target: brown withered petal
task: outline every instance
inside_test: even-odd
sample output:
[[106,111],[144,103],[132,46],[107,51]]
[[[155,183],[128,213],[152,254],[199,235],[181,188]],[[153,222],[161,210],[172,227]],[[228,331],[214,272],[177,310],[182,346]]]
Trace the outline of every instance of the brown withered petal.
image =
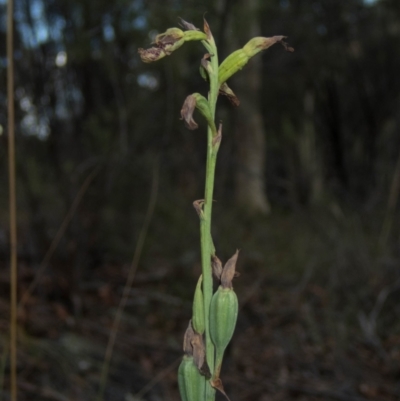
[[223,269],[221,276],[221,286],[224,288],[232,288],[232,281],[235,274],[236,264],[239,252],[239,250],[237,250],[235,254],[227,261]]
[[205,346],[203,340],[202,335],[199,334],[195,332],[192,338],[191,343],[193,350],[193,359],[195,364],[199,369],[203,366],[205,359]]
[[148,63],[150,63],[158,60],[166,56],[166,55],[165,51],[161,48],[155,47],[154,47],[147,49],[140,48],[139,47],[138,52],[143,62]]
[[198,128],[198,124],[194,121],[193,117],[193,113],[196,106],[196,100],[194,96],[190,95],[185,99],[185,101],[181,110],[181,116],[185,123],[186,127],[190,129],[191,130],[197,129]]
[[193,329],[191,320],[190,320],[186,331],[184,336],[183,349],[185,353],[185,354],[190,356],[193,355],[193,351],[192,342],[195,335],[195,333]]
[[294,52],[294,48],[288,45],[285,41],[281,40],[280,44],[281,43],[282,44],[286,51],[290,52]]
[[286,50],[290,51],[294,50],[288,46],[284,40],[287,37],[282,35],[277,35],[272,37],[255,37],[251,39],[247,42],[243,48],[244,51],[249,58],[253,57],[255,55],[261,51],[267,49],[276,43],[280,43],[284,46]]
[[287,38],[286,36],[278,35],[272,37],[266,38],[260,46],[262,49],[266,49],[278,42],[282,43],[283,41],[283,39]]
[[155,44],[158,46],[162,47],[169,44],[173,44],[183,38],[183,32],[179,30],[182,34],[178,32],[165,33],[157,35],[155,40]]
[[221,85],[219,90],[219,94],[226,96],[232,105],[237,106],[239,106],[240,102],[239,100],[235,94],[229,87],[226,83],[226,82]]
[[276,35],[272,37],[266,37],[254,38],[255,40],[260,39],[260,41],[257,41],[257,47],[261,48],[262,49],[266,49],[278,42],[281,43],[284,41],[282,40],[288,37],[281,35]]
[[211,385],[211,386],[219,391],[225,396],[228,401],[231,401],[225,392],[222,382],[222,381],[219,377],[210,381]]
[[201,217],[203,213],[203,209],[202,208],[204,203],[204,199],[200,199],[202,200],[197,200],[193,202],[193,207],[194,207],[196,211],[199,216],[200,217]]
[[219,126],[217,134],[212,140],[212,145],[213,147],[220,144],[220,143],[222,139],[222,123],[220,123]]
[[209,58],[210,60],[211,56],[209,53],[206,53],[201,60],[201,65],[208,73],[210,69],[210,63]]
[[160,45],[167,55],[171,55],[172,53],[173,52],[181,47],[184,43],[185,42],[184,39],[179,39],[181,40],[176,41],[173,43],[168,43]]
[[219,280],[221,279],[222,269],[223,271],[222,263],[220,259],[215,255],[212,255],[211,260],[211,264],[213,273],[215,277]]
[[208,40],[211,40],[213,38],[210,27],[205,18],[204,19],[204,33],[206,33]]
[[199,29],[192,24],[186,21],[180,17],[179,16],[181,23],[181,25],[187,30],[194,30],[198,31],[201,29]]
[[197,367],[202,375],[207,377],[208,379],[212,376],[208,365],[206,359],[206,352],[204,343],[202,335],[195,332],[193,338],[191,342],[193,349],[193,359],[194,363]]
[[290,52],[294,52],[294,48],[288,45],[283,39],[286,39],[287,37],[288,36],[284,36],[280,35],[282,36],[274,36],[270,38],[265,38],[267,39],[262,47],[264,49],[268,48],[269,47],[275,43],[279,42],[283,46],[285,50]]

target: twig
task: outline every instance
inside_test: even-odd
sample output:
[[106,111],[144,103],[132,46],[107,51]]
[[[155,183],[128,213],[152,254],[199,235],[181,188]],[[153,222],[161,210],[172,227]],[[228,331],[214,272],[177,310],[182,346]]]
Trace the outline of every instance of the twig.
[[46,387],[41,388],[33,384],[26,382],[22,382],[20,383],[19,384],[20,388],[30,393],[40,394],[41,397],[51,400],[60,401],[71,401],[70,399],[62,394],[51,388],[46,386]]
[[89,186],[100,170],[100,166],[96,166],[92,171],[87,177],[81,186],[72,204],[60,226],[51,244],[44,257],[36,274],[34,279],[26,291],[23,295],[21,300],[18,307],[23,307],[24,305],[29,299],[40,280],[49,262],[64,234],[78,207],[83,197]]
[[367,340],[371,342],[374,345],[378,347],[382,355],[386,358],[386,354],[382,346],[378,335],[376,331],[377,327],[377,321],[380,313],[389,295],[400,288],[400,278],[393,283],[393,284],[382,289],[379,293],[374,306],[369,315],[368,315],[362,311],[358,314],[358,317],[361,328]]
[[179,357],[172,363],[167,367],[160,372],[146,385],[138,392],[134,394],[134,398],[140,400],[144,394],[145,395],[148,392],[158,383],[169,373],[175,368],[182,359],[182,357]]
[[14,93],[14,69],[13,46],[13,0],[9,0],[7,10],[7,88],[8,110],[8,150],[9,172],[9,201],[10,223],[10,253],[11,257],[10,266],[10,300],[11,304],[10,323],[10,367],[11,385],[10,389],[12,401],[17,401],[17,221],[16,198],[15,136]]
[[99,392],[97,400],[102,401],[107,381],[110,364],[113,351],[123,311],[126,305],[138,266],[150,223],[152,219],[156,203],[158,191],[158,185],[159,171],[158,160],[156,160],[153,170],[153,177],[150,198],[143,225],[139,235],[134,254],[121,300],[115,317],[106,350],[101,375]]

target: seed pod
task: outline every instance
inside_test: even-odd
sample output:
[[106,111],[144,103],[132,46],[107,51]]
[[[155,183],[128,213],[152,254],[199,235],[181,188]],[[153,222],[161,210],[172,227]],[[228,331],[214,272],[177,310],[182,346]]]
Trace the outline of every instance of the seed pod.
[[194,363],[192,356],[184,355],[184,356],[178,370],[178,381],[179,389],[182,401],[204,401],[205,399],[206,378],[200,374],[199,370]]
[[256,37],[252,39],[241,49],[237,50],[229,55],[221,64],[219,68],[219,84],[222,85],[226,81],[234,74],[245,66],[251,57],[255,55],[259,52],[268,48],[274,44],[280,42],[284,46],[285,50],[292,52],[293,48],[289,47],[283,40],[286,36],[274,36],[269,38],[263,37]]
[[238,299],[233,289],[220,286],[212,298],[210,309],[210,332],[212,340],[216,348],[216,352],[223,353],[233,335],[237,319],[238,311]]
[[205,327],[204,301],[202,289],[202,276],[201,274],[197,283],[194,296],[192,318],[192,324],[194,329],[197,333],[201,335],[204,333]]
[[287,36],[275,36],[271,37],[255,37],[250,40],[243,48],[244,52],[248,55],[249,59],[261,51],[266,49],[278,42],[282,42],[286,37]]
[[211,338],[215,346],[215,367],[213,376],[213,380],[218,379],[220,374],[224,353],[224,352],[232,337],[236,324],[238,312],[238,302],[237,297],[233,289],[220,286],[212,298],[210,309],[210,330]]
[[219,84],[222,84],[238,71],[242,69],[247,63],[249,59],[248,55],[242,50],[244,49],[239,49],[230,54],[221,64],[219,67]]

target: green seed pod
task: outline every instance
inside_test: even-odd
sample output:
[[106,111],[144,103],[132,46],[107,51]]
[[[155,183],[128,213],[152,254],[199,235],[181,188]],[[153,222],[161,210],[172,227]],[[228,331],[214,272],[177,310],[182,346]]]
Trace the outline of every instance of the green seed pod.
[[255,37],[250,40],[243,48],[243,49],[250,59],[252,57],[261,51],[266,49],[278,42],[282,42],[283,39],[287,37],[284,36],[275,36],[271,37]]
[[213,375],[213,380],[218,380],[222,364],[224,352],[232,337],[236,324],[238,312],[238,302],[237,297],[232,288],[225,288],[221,285],[215,293],[212,298],[210,309],[210,330],[211,338],[215,346],[215,369]]
[[220,286],[212,298],[210,309],[210,332],[212,340],[216,348],[216,352],[224,352],[233,335],[236,324],[238,312],[238,299],[233,289]]
[[184,356],[178,370],[178,381],[179,389],[182,401],[205,401],[206,378],[200,374],[199,370],[194,363],[192,356],[184,355]]
[[249,59],[248,55],[244,51],[243,49],[239,49],[230,54],[221,64],[219,67],[219,83],[220,85],[227,81],[230,77],[243,68],[247,63]]
[[204,333],[205,327],[204,299],[202,289],[202,275],[200,275],[195,291],[193,304],[192,325],[194,329],[197,333],[201,335]]
[[286,38],[285,36],[275,36],[271,37],[256,37],[252,39],[241,49],[237,50],[229,55],[221,64],[219,68],[219,84],[222,85],[226,81],[234,74],[245,66],[251,57],[252,57],[261,51],[266,49],[278,42],[282,44],[286,50],[292,52],[293,48],[290,47],[282,40]]

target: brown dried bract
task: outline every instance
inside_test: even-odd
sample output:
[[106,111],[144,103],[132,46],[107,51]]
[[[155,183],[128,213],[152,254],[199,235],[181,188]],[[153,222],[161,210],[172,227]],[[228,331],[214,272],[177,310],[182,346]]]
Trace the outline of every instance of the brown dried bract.
[[219,378],[217,378],[210,381],[211,385],[211,386],[219,391],[225,396],[228,401],[231,401],[225,392],[222,382],[223,381]]
[[203,210],[202,208],[204,203],[204,199],[200,199],[202,200],[197,200],[193,202],[193,207],[194,207],[196,211],[200,218],[203,214]]
[[212,140],[212,145],[213,147],[220,144],[220,143],[222,139],[222,123],[220,123],[219,126],[217,134]]
[[280,44],[281,43],[282,44],[286,51],[290,52],[294,52],[294,48],[288,45],[285,41],[281,40]]
[[196,129],[198,128],[198,124],[194,121],[193,117],[193,113],[196,106],[196,100],[194,96],[193,95],[189,95],[185,100],[181,110],[181,116],[185,123],[186,127],[192,130]]
[[194,361],[197,367],[199,368],[203,365],[205,358],[205,348],[203,340],[201,335],[195,332],[194,333],[194,334],[191,341],[191,344],[193,348],[193,355]]
[[229,87],[226,83],[226,82],[221,85],[219,90],[219,94],[226,96],[232,105],[237,106],[239,106],[240,102],[239,100],[235,94]]
[[294,48],[288,45],[287,42],[286,42],[283,40],[287,38],[287,36],[283,36],[281,35],[279,36],[274,36],[270,38],[264,38],[268,40],[265,41],[265,44],[262,46],[264,50],[265,49],[278,42],[281,43],[285,50],[290,52],[294,52]]
[[213,37],[211,31],[211,30],[208,23],[207,22],[205,18],[204,21],[204,32],[206,33],[208,40],[211,40]]
[[208,73],[209,71],[210,66],[210,62],[209,60],[211,57],[212,56],[208,53],[206,53],[201,60],[201,65]]
[[235,254],[227,261],[223,269],[221,276],[221,286],[224,288],[232,288],[232,281],[235,275],[236,264],[239,252],[239,250],[237,250]]
[[191,320],[190,320],[186,331],[184,336],[183,349],[186,355],[191,356],[193,355],[193,351],[192,342],[195,335],[195,333],[193,329]]
[[262,49],[266,49],[278,42],[282,43],[286,36],[278,35],[275,36],[266,38],[264,38],[264,40],[260,45],[260,46]]
[[212,255],[211,260],[211,264],[213,273],[216,278],[216,279],[220,280],[221,278],[222,271],[223,269],[221,260],[215,255]]
[[192,24],[186,21],[180,17],[179,16],[181,23],[181,25],[187,30],[191,30],[200,31],[200,29],[196,27]]
[[210,379],[211,375],[210,370],[206,361],[205,347],[202,335],[198,334],[199,333],[194,333],[191,343],[193,350],[193,360],[198,369],[199,369],[200,373]]

